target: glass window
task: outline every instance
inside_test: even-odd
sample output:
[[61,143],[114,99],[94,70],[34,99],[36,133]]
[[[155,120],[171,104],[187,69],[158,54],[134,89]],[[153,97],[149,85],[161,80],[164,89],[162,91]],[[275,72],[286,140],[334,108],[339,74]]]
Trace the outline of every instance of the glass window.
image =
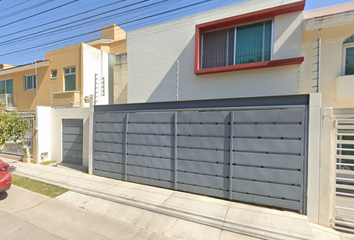
[[354,75],[354,35],[351,36],[344,41],[344,46],[343,44],[344,50],[344,75]]
[[242,64],[256,62],[269,61],[271,57],[272,20],[241,26],[209,32],[203,34],[202,51],[202,69],[225,66]]
[[13,79],[9,79],[5,80],[1,80],[0,83],[0,94],[13,94]]
[[13,94],[13,79],[9,79],[5,81],[5,86],[6,84],[5,88],[5,92],[8,94]]
[[347,49],[346,47],[346,51],[345,68],[345,75],[353,75],[354,73],[354,47],[348,47]]
[[36,89],[36,75],[29,75],[24,77],[25,79],[25,90],[31,90]]
[[65,91],[69,91],[76,90],[76,73],[75,75],[76,70],[75,67],[70,67],[72,68],[66,68],[64,69],[65,77]]
[[57,77],[57,70],[52,70],[51,73],[51,79],[56,79]]
[[5,94],[6,92],[5,81],[0,81],[0,94]]

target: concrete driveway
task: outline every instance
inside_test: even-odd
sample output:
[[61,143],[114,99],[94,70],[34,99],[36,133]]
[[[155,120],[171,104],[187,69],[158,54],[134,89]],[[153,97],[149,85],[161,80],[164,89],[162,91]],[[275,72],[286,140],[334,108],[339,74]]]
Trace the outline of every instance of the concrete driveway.
[[138,240],[164,240],[173,239],[157,233],[143,229],[134,225],[119,221],[109,217],[76,207],[72,205],[56,199],[52,199],[13,185],[9,192],[0,194],[0,239],[3,240],[62,240],[62,239],[83,240],[92,239],[97,240],[120,239],[125,240],[129,239]]

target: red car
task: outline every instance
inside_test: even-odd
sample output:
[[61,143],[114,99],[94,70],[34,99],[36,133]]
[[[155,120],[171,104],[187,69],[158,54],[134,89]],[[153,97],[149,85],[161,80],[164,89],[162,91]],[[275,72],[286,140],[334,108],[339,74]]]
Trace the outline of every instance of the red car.
[[11,175],[10,168],[9,164],[4,162],[1,159],[0,162],[0,192],[4,192],[10,189],[11,185],[12,178]]

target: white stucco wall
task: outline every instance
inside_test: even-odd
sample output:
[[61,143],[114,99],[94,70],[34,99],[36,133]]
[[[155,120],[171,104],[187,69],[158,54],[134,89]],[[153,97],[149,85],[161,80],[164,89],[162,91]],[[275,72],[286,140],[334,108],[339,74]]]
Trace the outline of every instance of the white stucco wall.
[[89,132],[89,120],[91,111],[90,108],[64,108],[62,109],[51,109],[51,129],[47,132],[51,132],[51,160],[58,162],[62,162],[62,119],[83,119],[83,166],[89,166],[89,153],[91,149],[89,145],[90,141]]
[[[304,32],[303,37],[303,53],[305,60],[301,68],[301,92],[306,93],[310,91],[314,92],[318,89],[312,87],[317,85],[317,73],[315,72],[317,69],[316,62],[317,64],[317,39],[321,38],[320,65],[320,84],[319,89],[323,96],[322,99],[322,103],[323,107],[343,108],[353,108],[354,104],[354,93],[353,89],[354,85],[354,75],[343,77],[343,66],[344,58],[343,43],[346,39],[348,37],[354,34],[354,23],[348,23],[340,25],[316,29]],[[315,24],[311,21],[311,27],[314,28]],[[321,24],[321,20],[318,20],[317,24]]]
[[[99,74],[97,76],[98,82],[97,87],[97,91],[96,104],[98,105],[105,104],[109,104],[109,98],[108,85],[109,87],[108,78],[108,53],[102,51],[90,46],[86,44],[83,44],[83,80],[84,85],[83,90],[83,97],[91,95],[95,95],[95,74]],[[101,95],[102,91],[102,86],[104,87],[104,96]],[[83,107],[89,107],[89,103],[85,103]],[[104,84],[102,85],[102,78],[104,78]]]
[[[128,103],[141,102],[176,101],[176,76],[179,75],[178,86],[178,100],[188,100],[264,96],[294,94],[299,93],[299,65],[264,69],[233,72],[198,76],[194,75],[194,60],[195,26],[199,24],[238,15],[291,3],[299,1],[289,0],[270,0],[266,1],[260,0],[250,0],[229,6],[164,23],[128,32]],[[274,17],[274,35],[273,60],[301,57],[302,29],[302,12],[297,12]],[[177,62],[179,62],[179,70],[177,70]]]
[[52,135],[51,128],[51,108],[49,107],[37,106],[36,109],[36,124],[37,132],[36,157],[37,163],[40,163],[49,160],[51,160],[52,155],[51,154],[51,146],[52,136],[56,135]]

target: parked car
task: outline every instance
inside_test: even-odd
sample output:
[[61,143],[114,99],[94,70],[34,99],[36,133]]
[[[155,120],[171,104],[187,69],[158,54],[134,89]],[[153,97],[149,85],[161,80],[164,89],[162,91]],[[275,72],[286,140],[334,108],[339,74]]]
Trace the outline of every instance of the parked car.
[[9,164],[4,162],[0,159],[0,192],[4,192],[10,189],[11,185],[12,178],[11,175],[10,168]]

